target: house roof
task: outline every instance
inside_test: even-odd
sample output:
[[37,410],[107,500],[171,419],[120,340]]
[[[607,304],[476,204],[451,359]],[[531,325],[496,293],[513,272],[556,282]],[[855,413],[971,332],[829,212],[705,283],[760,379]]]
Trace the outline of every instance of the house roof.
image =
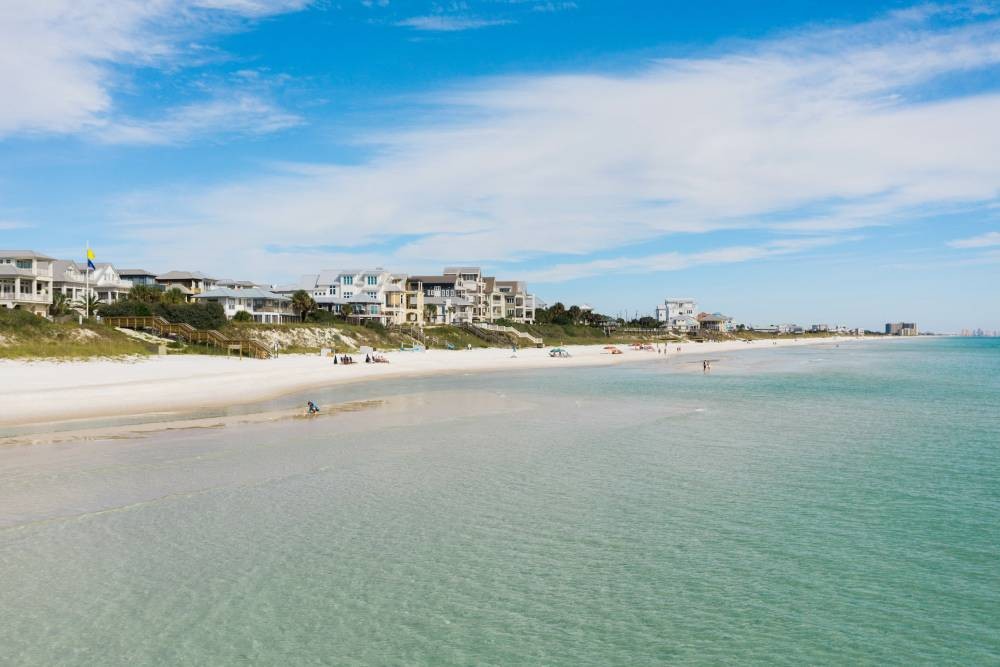
[[712,314],[702,313],[696,318],[701,322],[727,322],[732,321],[732,318],[721,314],[722,313],[716,313]]
[[445,274],[474,273],[481,273],[481,267],[472,267],[467,266],[463,267],[446,267],[443,272]]
[[31,250],[0,250],[0,257],[16,259],[35,259],[49,261],[55,261],[54,258],[48,256]]
[[235,289],[224,287],[222,288],[216,288],[196,295],[192,298],[200,299],[209,298],[248,298],[267,299],[285,301],[290,301],[288,297],[282,296],[269,291],[258,288]]
[[214,279],[198,271],[170,271],[166,273],[156,276],[156,280],[160,281],[179,280],[207,280],[212,281]]
[[256,283],[251,281],[228,279],[218,279],[215,281],[217,285],[224,287],[230,287],[228,286],[249,288],[256,287]]
[[454,284],[457,279],[456,275],[415,275],[408,278],[409,281],[418,281],[418,282],[435,284],[440,283]]
[[147,271],[143,269],[119,269],[118,271],[119,275],[124,276],[145,276],[156,277],[155,273]]

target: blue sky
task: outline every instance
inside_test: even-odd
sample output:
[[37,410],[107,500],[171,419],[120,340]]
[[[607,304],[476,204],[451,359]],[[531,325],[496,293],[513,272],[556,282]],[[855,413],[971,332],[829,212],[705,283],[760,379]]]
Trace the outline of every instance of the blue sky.
[[874,327],[887,320],[917,320],[925,329],[1000,328],[1000,8],[997,4],[654,2],[488,0],[462,2],[309,0],[14,0],[0,9],[0,247],[27,247],[62,257],[80,256],[88,238],[101,259],[152,270],[199,269],[223,277],[279,282],[322,268],[376,266],[425,273],[449,264],[478,264],[499,275],[525,278],[545,301],[588,302],[606,312],[648,313],[667,295],[697,296],[702,307],[750,322],[827,322]]

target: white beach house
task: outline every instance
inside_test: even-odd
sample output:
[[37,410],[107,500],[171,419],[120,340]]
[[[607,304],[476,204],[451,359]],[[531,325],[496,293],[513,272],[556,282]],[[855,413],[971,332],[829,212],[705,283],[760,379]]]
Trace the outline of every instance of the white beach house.
[[80,302],[86,297],[89,281],[89,294],[97,298],[100,302],[109,304],[126,297],[132,286],[132,282],[124,279],[111,263],[95,263],[95,269],[88,271],[87,265],[67,260],[58,260],[53,263],[53,294],[63,294],[69,302]]
[[217,288],[191,296],[193,301],[204,303],[217,303],[222,306],[227,318],[231,319],[241,312],[246,312],[258,323],[278,324],[297,320],[298,316],[292,308],[291,298],[258,288],[243,288],[239,289],[225,288]]
[[298,283],[274,287],[274,292],[289,297],[297,291],[303,290],[312,296],[320,308],[335,313],[349,312],[352,317],[364,321],[374,321],[384,325],[405,323],[406,319],[406,275],[393,273],[381,268],[369,269],[328,269],[316,274],[308,274],[301,277]]
[[664,327],[681,332],[697,331],[699,327],[699,323],[696,317],[696,303],[694,299],[688,298],[666,298],[663,304],[656,306],[656,319]]
[[41,316],[47,315],[52,299],[53,264],[56,259],[28,250],[0,250],[0,307],[27,310]]

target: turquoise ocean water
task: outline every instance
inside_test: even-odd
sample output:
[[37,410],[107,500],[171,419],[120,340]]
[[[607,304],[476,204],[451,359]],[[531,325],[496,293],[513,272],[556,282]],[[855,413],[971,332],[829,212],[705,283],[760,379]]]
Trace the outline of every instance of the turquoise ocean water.
[[[920,339],[719,355],[710,376],[683,360],[602,368],[458,376],[351,386],[312,394],[323,405],[364,398],[384,399],[382,407],[317,419],[164,433],[149,438],[0,448],[0,665],[307,665],[1000,664],[1000,340]],[[305,397],[291,397],[264,407],[298,405]]]

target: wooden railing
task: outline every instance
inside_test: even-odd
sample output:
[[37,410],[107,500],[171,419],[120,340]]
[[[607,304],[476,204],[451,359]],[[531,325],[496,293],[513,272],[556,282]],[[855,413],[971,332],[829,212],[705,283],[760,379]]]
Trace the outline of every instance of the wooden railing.
[[489,342],[499,343],[503,343],[505,339],[513,338],[513,340],[525,340],[535,347],[544,347],[543,339],[517,329],[513,327],[480,322],[474,322],[472,323],[463,323],[462,327],[471,333]]
[[271,350],[262,343],[252,340],[228,337],[216,330],[199,330],[186,323],[172,323],[160,316],[115,316],[102,318],[104,322],[114,327],[147,330],[153,331],[164,337],[175,337],[191,343],[205,344],[229,350],[237,350],[242,354],[261,359],[271,357]]

